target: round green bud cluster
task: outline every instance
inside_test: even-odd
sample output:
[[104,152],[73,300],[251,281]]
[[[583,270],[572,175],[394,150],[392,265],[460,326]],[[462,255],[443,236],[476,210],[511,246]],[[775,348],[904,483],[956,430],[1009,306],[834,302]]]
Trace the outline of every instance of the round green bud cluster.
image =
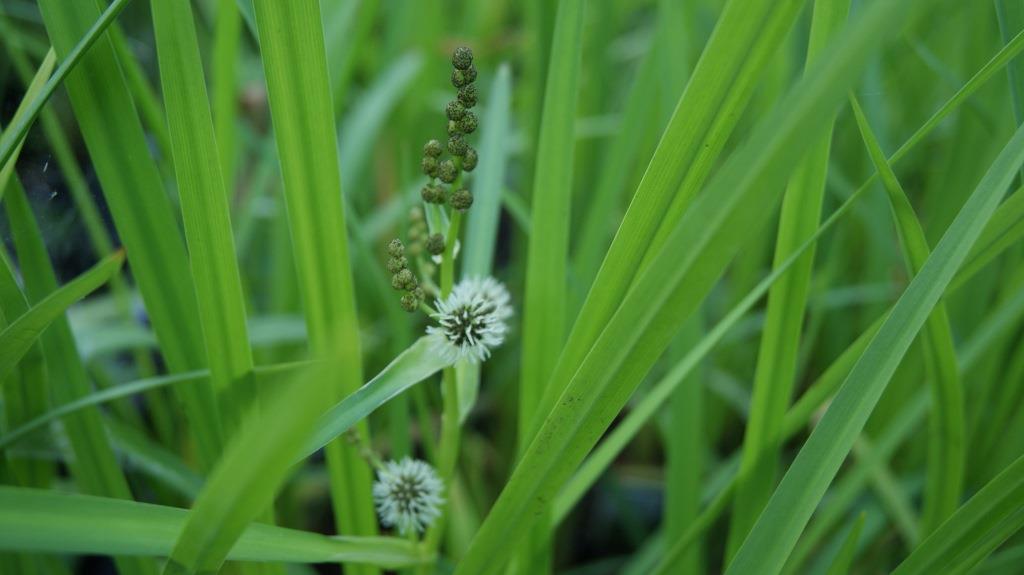
[[468,145],[461,134],[457,133],[450,137],[447,144],[447,148],[450,154],[457,157],[460,157],[464,155],[468,149]]
[[456,121],[460,120],[466,112],[465,107],[457,100],[452,100],[446,106],[446,116],[449,120]]
[[452,58],[452,63],[454,68],[460,70],[465,70],[470,68],[473,64],[473,54],[470,48],[464,46],[460,46],[453,51]]
[[473,195],[468,189],[462,188],[453,193],[450,200],[453,208],[462,212],[467,211],[472,206],[473,200]]
[[477,102],[477,90],[475,84],[470,83],[459,88],[457,97],[459,102],[466,108],[471,108],[475,106]]
[[453,120],[449,120],[447,124],[447,132],[450,137],[455,136],[461,134],[460,122]]
[[387,252],[390,257],[387,262],[387,270],[393,274],[391,282],[394,289],[406,292],[402,297],[400,302],[403,308],[410,312],[415,311],[423,300],[424,293],[415,276],[408,267],[408,260],[405,256],[405,247],[399,239],[395,238],[387,245]]
[[429,157],[438,158],[442,154],[443,150],[441,142],[435,139],[430,139],[424,146],[424,156]]
[[463,157],[462,166],[463,170],[467,172],[472,172],[477,165],[478,161],[478,156],[476,150],[470,147],[469,147]]
[[458,170],[453,161],[451,160],[444,160],[438,165],[437,176],[443,183],[453,183],[458,175]]
[[392,257],[388,259],[387,266],[389,273],[396,274],[407,268],[408,264],[408,259],[404,256],[397,257]]
[[426,155],[422,158],[421,167],[424,174],[432,178],[437,176],[438,164],[438,159],[435,157],[430,155]]
[[451,77],[451,81],[454,87],[461,88],[472,83],[476,76],[476,72],[475,68],[471,67],[466,70],[453,70]]
[[421,197],[424,202],[430,204],[444,204],[446,200],[444,189],[439,184],[429,183],[421,189]]
[[441,233],[436,233],[428,237],[425,246],[428,253],[432,255],[441,255],[445,250],[445,238]]
[[403,256],[405,248],[401,241],[397,238],[393,238],[389,243],[387,247],[388,254],[393,258],[397,258]]
[[476,115],[468,110],[458,122],[458,125],[462,133],[467,134],[473,133],[478,128],[478,120]]

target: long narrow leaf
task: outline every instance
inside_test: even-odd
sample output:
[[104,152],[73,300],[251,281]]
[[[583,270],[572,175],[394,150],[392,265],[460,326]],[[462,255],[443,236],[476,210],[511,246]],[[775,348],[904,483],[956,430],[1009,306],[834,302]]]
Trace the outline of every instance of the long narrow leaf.
[[[319,393],[327,405],[356,390],[362,383],[362,358],[337,155],[338,145],[327,69],[320,3],[314,0],[289,1],[257,0],[253,3],[277,147],[282,172],[290,233],[302,302],[307,324],[312,357],[317,360],[336,353],[342,369]],[[338,530],[343,534],[372,535],[378,531],[371,493],[371,474],[356,447],[337,440],[326,448],[335,518]],[[368,435],[365,423],[356,428],[361,435]]]
[[[894,31],[921,2],[884,2],[874,4],[820,61],[820,65],[793,89],[787,101],[760,125],[743,147],[732,156],[706,191],[681,220],[609,321],[605,321],[602,333],[527,450],[455,572],[474,573],[495,562],[526,532],[539,509],[545,506],[606,429],[658,357],[677,328],[706,295],[750,230],[758,228],[770,213],[790,165],[800,157],[807,143],[802,134],[811,126],[832,113],[871,50],[878,45],[878,30]],[[679,245],[688,248],[681,255]]]
[[124,252],[117,252],[32,306],[26,313],[15,319],[0,334],[0,382],[4,381],[20,360],[46,328],[56,319],[63,316],[67,308],[104,284],[120,270],[125,258]]
[[[64,554],[71,553],[155,556],[167,556],[188,515],[188,511],[184,509],[58,492],[0,486],[0,549]],[[341,538],[259,524],[247,528],[230,551],[229,559],[243,561],[278,561],[308,563],[335,561],[374,564],[391,568],[408,567],[424,560],[412,542],[391,538]]]
[[1024,159],[1024,130],[1019,130],[991,167],[918,274],[914,278],[836,396],[828,410],[803,447],[728,570],[730,574],[756,571],[771,574],[780,570],[814,509],[837,472],[907,349],[932,311],[939,298],[997,206]]

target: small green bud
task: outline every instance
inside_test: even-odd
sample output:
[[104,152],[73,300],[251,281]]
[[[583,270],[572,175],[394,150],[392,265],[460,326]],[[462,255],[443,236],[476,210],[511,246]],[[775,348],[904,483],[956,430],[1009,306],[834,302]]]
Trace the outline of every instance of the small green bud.
[[418,301],[423,301],[425,298],[425,293],[422,287],[417,286],[411,293]]
[[432,156],[424,156],[421,162],[421,167],[424,174],[431,177],[436,177],[438,169],[438,161],[436,157]]
[[428,184],[421,188],[421,198],[423,202],[428,203],[433,203],[433,185]]
[[451,197],[451,204],[453,208],[463,212],[467,211],[471,206],[473,202],[473,194],[467,189],[463,188],[454,192]]
[[458,174],[458,170],[451,160],[444,160],[438,165],[437,174],[439,178],[442,181],[446,183],[450,183],[454,182]]
[[464,46],[460,46],[455,49],[452,56],[452,63],[455,69],[464,70],[470,67],[473,62],[473,54],[470,48]]
[[425,156],[437,158],[442,154],[443,150],[442,145],[439,141],[435,139],[431,139],[425,144],[423,149]]
[[395,274],[399,273],[403,269],[407,268],[408,262],[407,258],[403,256],[389,258],[387,264],[387,268],[390,273]]
[[439,255],[443,253],[445,249],[445,239],[443,235],[439,233],[435,233],[428,238],[426,242],[426,251],[432,255]]
[[475,67],[471,65],[463,71],[464,78],[467,80],[467,83],[471,83],[475,81],[477,77],[477,71]]
[[468,134],[472,133],[478,128],[478,121],[477,116],[468,110],[459,123],[459,127],[463,133]]
[[387,251],[390,256],[397,258],[402,256],[404,252],[404,246],[399,238],[393,238],[389,243],[387,247]]
[[453,120],[449,120],[447,124],[447,132],[449,136],[454,136],[461,133],[460,123]]
[[411,290],[417,288],[417,282],[415,277],[409,269],[403,269],[392,276],[392,287],[397,290]]
[[404,310],[411,313],[416,311],[419,306],[419,301],[417,297],[411,293],[407,293],[402,296],[400,300],[400,304]]
[[446,106],[446,115],[449,120],[454,120],[456,121],[462,118],[465,112],[465,107],[457,100],[451,100]]
[[474,148],[467,146],[467,149],[462,159],[462,168],[467,172],[471,172],[477,166],[478,160],[478,156],[477,152]]
[[450,154],[454,156],[461,157],[467,150],[468,146],[462,136],[457,134],[449,138],[448,141],[447,148]]
[[475,106],[477,102],[477,90],[475,85],[471,83],[459,88],[458,97],[459,102],[466,108],[471,108]]
[[451,82],[453,86],[457,88],[461,88],[470,84],[471,84],[471,80],[469,78],[469,74],[465,71],[456,69],[452,71],[451,78]]

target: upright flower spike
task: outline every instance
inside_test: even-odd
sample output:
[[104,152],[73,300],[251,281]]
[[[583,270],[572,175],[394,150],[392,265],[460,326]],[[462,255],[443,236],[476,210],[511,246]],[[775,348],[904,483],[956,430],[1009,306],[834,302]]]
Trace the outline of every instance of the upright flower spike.
[[436,313],[431,315],[440,325],[427,327],[427,333],[433,335],[437,353],[453,364],[462,358],[474,363],[485,361],[493,349],[502,344],[508,329],[507,321],[513,314],[508,291],[502,284],[490,277],[465,279],[456,285],[445,300],[436,302]]
[[399,461],[389,461],[384,463],[377,473],[378,480],[373,487],[373,493],[380,521],[386,527],[395,527],[403,535],[413,531],[422,533],[428,527],[440,516],[440,510],[444,500],[442,496],[444,485],[434,468],[425,462],[406,457]]

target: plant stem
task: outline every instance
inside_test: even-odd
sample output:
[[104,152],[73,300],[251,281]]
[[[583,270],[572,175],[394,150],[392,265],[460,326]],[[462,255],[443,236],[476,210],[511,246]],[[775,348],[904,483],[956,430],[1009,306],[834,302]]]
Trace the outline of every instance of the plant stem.
[[[446,488],[450,489],[454,477],[460,442],[460,431],[458,389],[454,367],[448,367],[443,370],[442,389],[443,404],[442,423],[438,461],[438,470]],[[451,293],[454,282],[454,249],[458,237],[462,216],[461,212],[453,210],[446,238],[446,243],[441,265],[440,276],[441,298],[445,298]],[[443,515],[427,534],[426,543],[428,551],[432,552],[437,550],[443,530],[444,519]]]

